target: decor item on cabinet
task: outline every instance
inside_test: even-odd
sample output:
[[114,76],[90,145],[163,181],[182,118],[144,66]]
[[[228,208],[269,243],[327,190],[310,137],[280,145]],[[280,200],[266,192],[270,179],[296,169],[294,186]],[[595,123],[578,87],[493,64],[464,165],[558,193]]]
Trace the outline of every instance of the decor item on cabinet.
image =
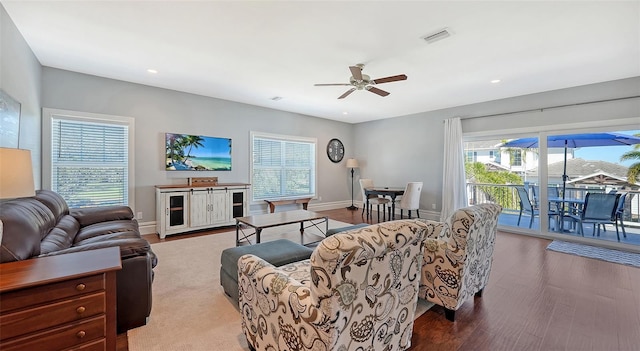
[[[150,246],[149,242],[141,237],[138,225],[130,208],[126,206],[110,206],[75,208],[69,209],[65,200],[57,193],[47,190],[38,190],[35,196],[4,201],[0,205],[0,220],[3,224],[3,232],[0,250],[0,263],[4,263],[94,250],[107,247],[118,247],[123,269],[116,272],[117,288],[117,327],[119,333],[145,324],[152,308],[152,292],[153,268],[157,263],[157,259]],[[83,261],[76,261],[77,266],[83,266]]]
[[0,278],[0,299],[3,303],[0,307],[0,349],[8,351],[33,350],[116,350],[116,273],[122,268],[118,246],[12,262],[3,263]]
[[399,220],[364,227],[350,231],[338,233],[324,239],[314,250],[309,259],[277,267],[252,254],[241,256],[238,261],[239,306],[242,317],[242,329],[251,349],[260,350],[306,349],[323,350],[404,350],[410,347],[414,317],[417,306],[419,280],[417,276],[424,253],[424,239],[428,229],[425,224],[416,220]]
[[357,159],[351,158],[347,160],[346,165],[347,168],[351,168],[350,173],[351,171],[351,186],[351,198],[352,202],[350,206],[346,208],[350,210],[355,210],[359,209],[354,205],[354,169],[359,167],[359,165]]
[[328,157],[332,162],[336,163],[340,162],[343,158],[345,153],[344,145],[343,144],[339,139],[335,138],[333,138],[328,142],[327,147],[327,153]]
[[165,147],[166,151],[165,166],[167,171],[231,171],[232,165],[232,139],[225,138],[169,133],[165,133]]
[[218,177],[194,177],[192,178],[188,178],[188,185],[191,186],[217,186],[218,184]]
[[421,274],[419,296],[428,301],[444,307],[446,318],[453,322],[455,318],[455,311],[471,296],[481,297],[483,290],[489,279],[493,255],[498,218],[502,210],[501,205],[486,203],[457,210],[443,222],[424,220],[428,228],[425,241],[424,261],[422,265]]
[[249,212],[249,197],[250,184],[240,183],[219,183],[214,186],[160,185],[156,186],[156,231],[162,240],[168,235],[197,230],[218,227],[235,225],[234,217],[245,217]]
[[17,148],[19,147],[20,115],[21,115],[21,104],[10,96],[0,88],[0,147]]
[[19,198],[24,197],[35,196],[34,182],[30,150],[7,148],[0,148],[0,199]]

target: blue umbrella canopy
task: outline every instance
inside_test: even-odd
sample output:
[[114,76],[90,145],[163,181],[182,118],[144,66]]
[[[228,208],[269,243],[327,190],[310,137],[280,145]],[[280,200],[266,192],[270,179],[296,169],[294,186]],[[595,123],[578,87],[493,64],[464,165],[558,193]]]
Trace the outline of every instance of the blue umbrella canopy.
[[[548,136],[547,143],[548,147],[560,147],[577,148],[584,147],[607,146],[615,146],[640,144],[640,137],[619,133],[609,132],[611,133],[588,133],[576,134],[556,135]],[[539,148],[538,142],[538,138],[532,138],[526,138],[516,139],[503,143],[501,147]]]
[[[566,172],[567,152],[567,148],[593,147],[600,146],[619,146],[640,144],[640,137],[620,133],[610,132],[604,133],[586,133],[576,134],[554,135],[548,136],[547,141],[547,147],[564,148],[564,168],[563,175],[562,198],[565,199],[566,182],[568,179]],[[515,139],[504,143],[499,147],[522,148],[538,148],[538,138],[533,137],[531,138],[525,138]]]

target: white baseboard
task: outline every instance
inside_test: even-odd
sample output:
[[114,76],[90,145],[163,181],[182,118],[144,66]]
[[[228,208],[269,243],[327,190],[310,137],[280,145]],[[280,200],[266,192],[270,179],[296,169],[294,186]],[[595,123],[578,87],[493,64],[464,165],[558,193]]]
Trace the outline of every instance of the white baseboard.
[[[323,211],[344,208],[351,206],[351,200],[345,201],[328,202],[318,203],[310,203],[308,207],[309,211]],[[154,221],[139,223],[139,230],[142,235],[151,234],[157,234],[156,229],[156,222]],[[440,221],[440,212],[420,209],[421,218],[437,221]],[[264,214],[268,213],[268,207],[264,206],[260,206],[262,210],[257,210],[251,211],[250,215]],[[362,202],[357,201],[353,204],[357,206],[359,211],[362,211],[363,206]],[[395,215],[400,216],[400,210],[396,208]],[[377,211],[375,205],[372,210]]]
[[152,234],[157,234],[156,229],[156,222],[154,221],[150,221],[152,222],[147,222],[139,223],[139,227],[140,233],[141,235]]

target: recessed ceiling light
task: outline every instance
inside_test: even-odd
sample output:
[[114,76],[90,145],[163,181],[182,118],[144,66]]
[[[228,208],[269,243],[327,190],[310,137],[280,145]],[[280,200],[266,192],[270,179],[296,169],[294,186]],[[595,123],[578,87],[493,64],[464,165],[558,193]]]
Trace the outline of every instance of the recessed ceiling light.
[[284,98],[280,96],[275,96],[271,98],[271,100],[276,101],[282,100]]
[[153,74],[157,74],[158,72],[157,70],[153,69],[147,69],[147,72]]
[[502,81],[499,79],[493,79],[495,80],[491,80],[490,83],[497,84],[495,83],[499,83]]
[[347,115],[349,113],[345,111],[344,113],[343,111],[343,115]]

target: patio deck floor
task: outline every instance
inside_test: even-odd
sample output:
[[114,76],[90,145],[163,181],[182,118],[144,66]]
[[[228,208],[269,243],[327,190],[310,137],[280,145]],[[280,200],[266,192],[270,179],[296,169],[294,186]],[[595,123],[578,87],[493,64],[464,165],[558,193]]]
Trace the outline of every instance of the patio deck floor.
[[[622,243],[640,246],[640,226],[634,222],[625,222],[625,230],[627,235],[626,239],[623,235],[621,227],[620,229],[620,242]],[[528,228],[530,217],[531,216],[523,214],[519,226],[517,225],[518,217],[518,213],[513,214],[504,212],[500,214],[498,222],[499,225],[524,228]],[[595,238],[600,240],[618,242],[614,225],[606,225],[606,231],[600,230],[600,237],[597,236],[597,229]],[[593,228],[593,224],[585,224],[583,228],[584,236],[587,237],[592,237]],[[531,229],[535,230],[539,230],[540,222],[537,216],[534,219]],[[579,237],[580,235],[574,230],[562,233],[563,235]],[[570,226],[569,221],[565,221],[565,229]],[[554,223],[551,219],[551,227],[554,228]]]

